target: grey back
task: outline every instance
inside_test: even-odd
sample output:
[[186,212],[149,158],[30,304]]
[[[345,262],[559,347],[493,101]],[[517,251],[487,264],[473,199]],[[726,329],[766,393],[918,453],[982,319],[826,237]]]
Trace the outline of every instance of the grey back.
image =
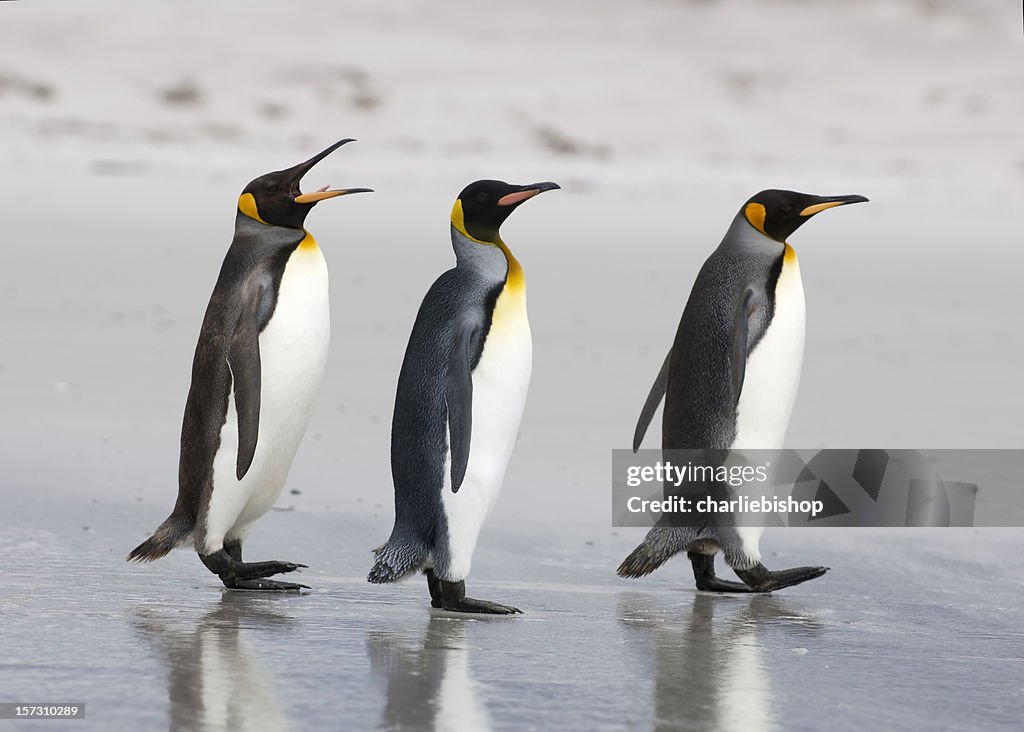
[[752,286],[758,291],[762,305],[750,320],[747,344],[748,355],[761,338],[774,314],[774,291],[782,266],[784,246],[763,236],[748,223],[741,212],[736,216],[725,237],[700,270],[683,313],[671,352],[663,417],[663,448],[671,449],[728,448],[735,438],[736,409],[731,378],[731,357],[737,309],[746,288]]
[[452,242],[457,258],[456,266],[442,274],[433,284],[422,301],[409,340],[399,378],[392,427],[391,465],[395,490],[396,523],[391,541],[400,537],[435,550],[435,564],[444,566],[446,558],[437,554],[444,551],[443,542],[436,541],[446,529],[440,495],[444,485],[445,461],[448,452],[447,413],[445,398],[448,368],[460,329],[467,327],[477,332],[470,345],[472,368],[479,360],[490,324],[494,305],[504,286],[508,265],[503,252],[496,246],[481,244],[469,239],[452,226]]
[[303,230],[265,225],[239,212],[236,218],[235,235],[223,263],[205,314],[193,361],[192,376],[183,419],[179,465],[179,493],[174,513],[188,517],[194,524],[208,502],[212,489],[212,469],[231,392],[231,376],[227,361],[234,329],[245,304],[243,294],[256,279],[268,282],[273,296],[259,312],[260,332],[273,315],[281,280],[287,261],[305,235]]

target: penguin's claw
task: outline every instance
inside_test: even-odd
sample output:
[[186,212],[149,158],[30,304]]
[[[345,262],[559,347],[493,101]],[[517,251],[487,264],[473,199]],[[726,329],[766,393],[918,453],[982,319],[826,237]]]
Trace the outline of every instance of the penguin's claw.
[[223,579],[226,588],[234,590],[265,591],[282,591],[299,592],[304,589],[311,589],[307,586],[302,584],[276,581],[265,579]]

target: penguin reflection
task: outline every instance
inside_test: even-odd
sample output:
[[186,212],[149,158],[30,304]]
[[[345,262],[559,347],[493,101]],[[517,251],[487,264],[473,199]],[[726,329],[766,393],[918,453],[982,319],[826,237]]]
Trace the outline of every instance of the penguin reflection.
[[288,727],[274,692],[274,679],[258,656],[247,647],[241,632],[242,627],[274,627],[291,622],[291,618],[271,610],[273,599],[269,597],[255,598],[245,593],[224,592],[218,606],[203,617],[193,629],[184,629],[178,623],[148,611],[140,612],[133,623],[161,657],[168,669],[169,729],[173,732],[189,730],[280,730]]
[[387,682],[387,699],[379,728],[390,730],[433,730],[448,732],[467,730],[486,732],[491,729],[491,722],[469,667],[470,652],[465,640],[467,622],[476,622],[457,618],[435,616],[430,619],[419,645],[407,643],[404,635],[390,631],[369,631],[367,638],[367,651],[373,672],[384,677]]
[[[820,630],[816,620],[802,613],[798,607],[766,594],[738,601],[700,593],[694,596],[692,608],[685,622],[676,603],[662,603],[649,596],[626,596],[619,603],[619,621],[650,641],[646,646],[654,660],[656,730],[742,730],[746,732],[778,729],[773,717],[770,676],[764,668],[757,629],[766,622],[779,623],[797,633],[814,635]],[[724,618],[720,617],[739,605],[741,609]],[[716,611],[721,620],[715,623]]]

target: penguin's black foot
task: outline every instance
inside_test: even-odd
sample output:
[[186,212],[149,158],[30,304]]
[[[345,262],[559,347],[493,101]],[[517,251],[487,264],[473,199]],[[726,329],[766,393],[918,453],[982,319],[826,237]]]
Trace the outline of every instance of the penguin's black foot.
[[716,577],[697,579],[696,584],[698,590],[709,592],[730,593],[750,593],[755,591],[743,583],[724,580]]
[[688,557],[691,561],[698,590],[712,592],[749,593],[754,591],[745,584],[716,578],[714,567],[714,556],[692,552],[688,552]]
[[522,614],[522,611],[515,607],[487,601],[465,597],[456,604],[443,604],[442,608],[449,611],[471,613],[505,615]]
[[[465,581],[455,582],[448,582],[435,578],[439,588],[439,598],[440,604],[436,604],[432,595],[432,603],[433,607],[455,612],[507,615],[523,613],[517,608],[492,602],[465,597]],[[428,577],[428,584],[430,581],[431,573]]]
[[307,585],[263,579],[222,579],[226,588],[237,590],[266,591],[292,591],[297,592],[303,589],[310,589]]
[[[246,563],[238,560],[231,556],[224,548],[209,555],[200,555],[200,559],[209,570],[219,576],[227,587],[237,587],[237,581],[256,580],[279,574],[292,572],[307,567],[302,564],[280,561],[270,561]],[[243,589],[261,589],[256,586]]]
[[820,577],[826,573],[829,568],[820,566],[812,567],[801,567],[775,571],[770,571],[759,563],[749,570],[734,570],[739,577],[748,585],[751,591],[761,593],[770,592],[799,584]]
[[233,572],[234,576],[240,579],[254,579],[263,578],[279,574],[292,572],[307,568],[307,565],[282,561],[264,561],[266,562],[244,563],[239,563],[234,567]]
[[428,588],[431,598],[431,607],[438,609],[443,607],[441,584],[441,580],[437,578],[432,569],[427,569],[425,573],[427,580]]
[[233,559],[240,562],[242,561],[242,550],[241,541],[237,539],[230,540],[226,539],[224,543],[224,551]]

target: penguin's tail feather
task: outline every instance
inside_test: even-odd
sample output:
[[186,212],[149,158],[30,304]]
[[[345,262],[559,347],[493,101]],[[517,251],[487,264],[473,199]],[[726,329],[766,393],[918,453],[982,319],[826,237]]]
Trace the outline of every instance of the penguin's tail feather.
[[192,522],[186,517],[175,514],[171,514],[157,529],[152,536],[131,551],[127,557],[127,561],[148,562],[161,558],[186,541],[192,533],[194,527]]
[[375,555],[375,562],[367,577],[367,582],[379,584],[396,582],[423,567],[429,557],[429,549],[424,543],[408,538],[397,539],[393,536],[383,545],[373,550]]
[[645,538],[641,543],[620,565],[617,570],[618,575],[625,578],[638,578],[648,575],[658,568],[674,555],[686,547],[685,532],[676,527],[656,526],[650,530]]

